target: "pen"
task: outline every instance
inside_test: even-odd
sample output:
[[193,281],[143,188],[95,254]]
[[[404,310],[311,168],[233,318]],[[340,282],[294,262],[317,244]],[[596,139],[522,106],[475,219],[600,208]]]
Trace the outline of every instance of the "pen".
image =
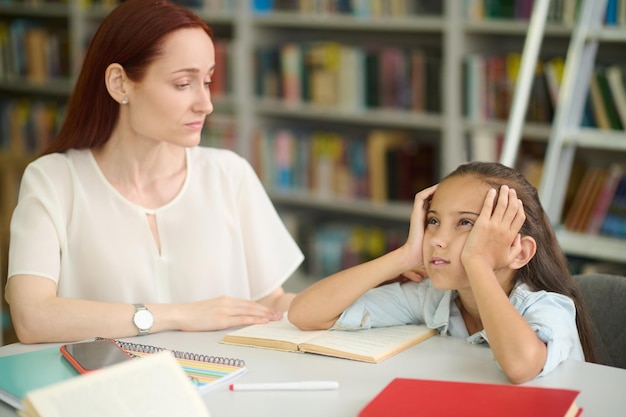
[[306,390],[331,390],[338,389],[338,381],[303,381],[299,382],[266,383],[248,383],[232,384],[228,386],[231,391],[250,391],[273,390],[295,390],[299,391]]

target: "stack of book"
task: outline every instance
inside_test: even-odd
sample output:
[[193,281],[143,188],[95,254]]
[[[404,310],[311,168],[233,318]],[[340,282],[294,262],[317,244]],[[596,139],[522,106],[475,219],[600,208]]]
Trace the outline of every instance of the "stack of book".
[[622,238],[626,237],[626,176],[623,166],[617,164],[607,167],[591,166],[585,170],[581,182],[569,208],[565,213],[564,226],[570,231],[596,234],[600,234]]

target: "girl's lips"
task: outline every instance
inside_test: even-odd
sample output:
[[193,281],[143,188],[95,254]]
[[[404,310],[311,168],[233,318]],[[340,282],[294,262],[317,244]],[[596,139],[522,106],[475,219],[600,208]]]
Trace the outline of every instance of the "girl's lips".
[[442,258],[438,258],[438,257],[436,258],[432,258],[430,261],[430,265],[435,267],[439,266],[443,266],[448,264],[449,262]]

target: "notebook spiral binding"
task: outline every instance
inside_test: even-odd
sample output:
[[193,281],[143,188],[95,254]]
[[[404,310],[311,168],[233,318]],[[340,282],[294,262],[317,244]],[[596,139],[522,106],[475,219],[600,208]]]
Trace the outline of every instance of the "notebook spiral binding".
[[[132,351],[150,354],[166,350],[172,353],[176,358],[188,360],[240,367],[245,366],[245,361],[241,359],[199,354],[182,351],[168,349],[160,347],[123,341],[112,339],[118,346],[127,351]],[[105,338],[98,337],[97,340],[105,340]]]

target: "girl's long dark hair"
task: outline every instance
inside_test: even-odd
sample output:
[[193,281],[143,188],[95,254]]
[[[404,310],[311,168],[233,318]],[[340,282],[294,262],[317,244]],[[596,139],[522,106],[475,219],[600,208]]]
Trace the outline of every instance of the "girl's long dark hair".
[[522,201],[527,219],[521,229],[521,234],[533,237],[537,245],[536,254],[524,267],[518,270],[515,276],[515,283],[522,282],[526,284],[533,290],[542,290],[562,294],[572,299],[576,308],[576,322],[582,347],[587,361],[592,362],[597,362],[597,356],[593,341],[593,328],[579,288],[569,271],[567,261],[559,245],[552,226],[541,204],[537,191],[525,178],[520,172],[498,163],[484,162],[471,162],[460,166],[446,177],[471,176],[477,177],[497,189],[502,185],[507,185],[516,190],[518,197]]

